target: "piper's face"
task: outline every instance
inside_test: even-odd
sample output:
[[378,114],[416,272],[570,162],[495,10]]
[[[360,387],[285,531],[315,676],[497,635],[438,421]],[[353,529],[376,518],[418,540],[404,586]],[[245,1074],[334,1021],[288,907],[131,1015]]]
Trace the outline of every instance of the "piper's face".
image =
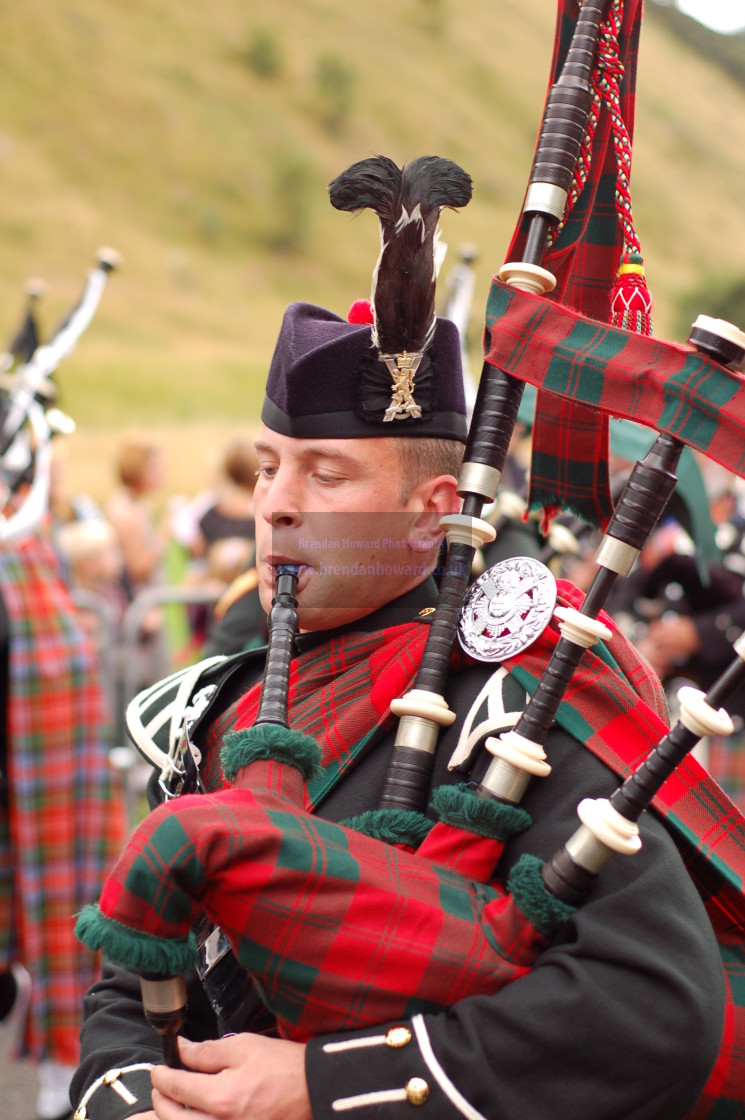
[[438,528],[441,512],[427,496],[427,486],[415,486],[406,502],[401,502],[401,467],[393,439],[375,437],[362,439],[297,439],[263,428],[255,446],[261,467],[255,492],[256,550],[261,606],[268,612],[276,589],[276,567],[283,562],[299,564],[297,590],[299,625],[303,630],[330,629],[364,616],[421,582],[433,566],[441,533]]

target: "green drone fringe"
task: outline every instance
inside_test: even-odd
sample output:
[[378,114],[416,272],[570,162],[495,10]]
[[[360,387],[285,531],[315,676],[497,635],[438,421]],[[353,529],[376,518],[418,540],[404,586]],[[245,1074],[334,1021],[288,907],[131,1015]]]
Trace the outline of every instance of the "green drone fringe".
[[194,967],[197,957],[196,941],[192,932],[182,938],[165,939],[130,928],[104,915],[96,903],[83,908],[77,917],[74,933],[77,938],[92,950],[100,950],[111,960],[134,968],[140,972],[162,977],[179,975]]
[[302,732],[294,731],[282,725],[266,723],[227,734],[221,754],[224,775],[228,782],[233,782],[239,770],[256,760],[273,760],[291,765],[300,772],[305,781],[311,781],[321,774],[321,751],[315,740]]
[[508,886],[520,911],[543,936],[550,937],[576,911],[576,907],[558,899],[548,891],[541,877],[541,870],[545,861],[534,855],[525,852],[518,860],[508,876]]
[[445,823],[472,833],[502,841],[528,828],[532,824],[530,814],[519,806],[476,797],[473,791],[465,784],[438,787],[433,791],[432,804],[440,819]]
[[433,826],[433,822],[417,811],[400,809],[377,809],[367,811],[359,815],[345,819],[339,823],[353,830],[389,844],[405,845],[416,849]]

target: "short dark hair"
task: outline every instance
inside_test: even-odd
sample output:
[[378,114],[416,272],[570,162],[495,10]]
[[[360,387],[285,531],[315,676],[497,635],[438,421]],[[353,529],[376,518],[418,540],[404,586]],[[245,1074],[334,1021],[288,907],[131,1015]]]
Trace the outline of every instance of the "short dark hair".
[[432,478],[445,474],[458,478],[466,445],[459,441],[440,438],[424,438],[404,436],[393,439],[398,453],[401,470],[399,498],[403,503],[407,501],[414,486],[423,479]]

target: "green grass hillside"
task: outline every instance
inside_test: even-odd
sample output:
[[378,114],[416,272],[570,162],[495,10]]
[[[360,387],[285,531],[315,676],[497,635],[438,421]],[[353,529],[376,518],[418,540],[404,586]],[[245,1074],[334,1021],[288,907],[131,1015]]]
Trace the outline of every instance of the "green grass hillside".
[[[307,298],[344,312],[352,298],[367,294],[378,243],[377,223],[369,212],[354,219],[331,210],[325,184],[350,162],[380,151],[401,162],[430,151],[462,163],[475,179],[475,199],[465,211],[443,216],[444,238],[454,247],[467,240],[479,246],[479,285],[474,313],[474,348],[490,275],[502,261],[524,192],[548,73],[555,11],[549,0],[381,0],[373,5],[333,0],[276,0],[270,5],[179,0],[28,0],[4,7],[0,43],[0,301],[0,338],[17,324],[25,277],[38,274],[50,285],[39,314],[48,332],[73,302],[98,245],[112,244],[124,255],[124,269],[112,278],[94,323],[60,371],[64,402],[83,430],[104,434],[132,422],[147,426],[254,421],[264,374],[283,308],[292,298]],[[656,334],[673,337],[678,304],[695,288],[733,283],[742,275],[745,163],[745,88],[724,70],[674,34],[652,3],[642,34],[633,189],[635,216],[657,305]]]

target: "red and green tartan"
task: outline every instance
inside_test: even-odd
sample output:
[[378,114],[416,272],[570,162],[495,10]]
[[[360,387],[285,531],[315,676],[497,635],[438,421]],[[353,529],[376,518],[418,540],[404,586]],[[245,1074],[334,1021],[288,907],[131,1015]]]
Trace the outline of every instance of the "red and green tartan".
[[[104,890],[100,909],[118,923],[162,937],[184,938],[201,906],[226,931],[244,965],[259,975],[268,999],[292,1037],[385,1020],[440,1001],[443,984],[450,991],[469,991],[460,948],[477,962],[474,985],[482,984],[481,967],[490,955],[496,986],[518,977],[543,942],[494,882],[482,887],[438,863],[316,818],[298,809],[303,794],[286,784],[285,766],[274,762],[250,766],[242,781],[261,775],[265,791],[234,789],[203,797],[183,798],[162,809],[142,827]],[[745,848],[744,821],[691,757],[661,789],[655,805],[666,819],[704,899],[720,943],[730,998],[723,1049],[705,1095],[713,1101],[719,1083],[726,1099],[739,1103],[744,1085],[742,1035],[745,994],[743,949]],[[632,771],[666,732],[664,701],[658,681],[606,615],[603,619],[615,633],[609,644],[588,652],[556,719],[621,775]],[[385,633],[333,639],[328,665],[322,649],[305,655],[313,664],[315,686],[296,691],[297,711],[306,734],[313,730],[332,769],[358,743],[327,732],[337,719],[349,734],[370,741],[369,719],[387,723],[380,691],[370,703],[368,658],[381,656],[393,679],[415,674],[417,657],[402,657],[407,631],[418,649],[423,643],[421,623]],[[529,692],[542,672],[559,635],[553,627],[509,667]],[[419,940],[425,950],[416,968],[407,955],[407,974],[417,981],[400,991],[397,958],[400,946]],[[251,723],[259,691],[258,685],[230,711],[222,730]],[[428,939],[418,929],[411,899],[436,906]],[[562,582],[559,601],[578,607],[581,593]],[[447,836],[451,826],[436,824],[421,848],[433,850],[435,837]],[[340,692],[335,691],[331,664],[342,670]],[[354,711],[360,697],[368,716],[362,722]],[[426,966],[431,956],[437,963],[436,980]],[[483,861],[483,837],[475,837],[478,856]],[[318,714],[319,707],[334,714],[334,721]],[[347,921],[351,920],[350,941],[344,940]]]
[[202,912],[222,928],[242,964],[256,979],[283,1037],[303,1040],[320,1033],[374,1026],[389,1019],[448,1006],[469,995],[488,994],[526,974],[547,942],[520,913],[513,898],[498,886],[477,883],[421,857],[299,810],[294,798],[287,799],[261,786],[277,786],[273,773],[287,764],[253,763],[243,772],[253,788],[225,789],[218,794],[188,795],[158,809],[138,828],[103,890],[99,909],[112,923],[110,940],[101,940],[110,956],[115,954],[125,927],[138,933],[122,950],[123,959],[132,964],[143,936],[183,943]]
[[[316,739],[322,751],[323,774],[308,786],[306,808],[314,808],[326,794],[396,721],[390,710],[390,702],[412,687],[428,632],[427,623],[413,622],[372,633],[354,633],[333,638],[318,649],[309,651],[292,661],[289,681],[288,704],[290,726]],[[220,745],[226,732],[252,726],[257,715],[261,687],[258,683],[210,728],[205,751],[207,762],[202,776],[208,789],[220,789],[224,784],[220,763]]]
[[707,769],[717,776],[718,782],[732,802],[745,814],[745,729],[738,728],[731,736],[710,736],[707,741]]
[[[598,319],[607,320],[610,313],[610,289],[618,268],[623,246],[623,232],[616,212],[616,159],[612,141],[610,114],[603,107],[593,138],[591,167],[583,188],[568,212],[561,230],[544,256],[544,265],[556,276],[557,286],[552,297]],[[619,42],[619,54],[624,73],[621,88],[621,110],[630,138],[633,138],[636,75],[643,0],[624,0]],[[580,5],[578,0],[559,0],[552,62],[548,86],[549,90],[561,71],[577,21]],[[513,261],[521,259],[529,221],[527,216],[521,215],[504,260]]]
[[[609,320],[611,290],[621,258],[624,239],[616,208],[617,171],[610,113],[603,104],[592,141],[592,161],[585,185],[570,209],[560,232],[541,263],[555,275],[558,284],[551,297],[603,322]],[[531,466],[531,508],[538,506],[566,508],[593,524],[605,525],[612,511],[607,474],[608,440],[607,417],[569,396],[561,399],[538,392],[533,430],[533,462]],[[633,135],[637,60],[643,0],[625,0],[618,39],[623,76],[620,87],[620,108],[630,139]],[[575,0],[559,0],[549,90],[561,71],[581,5]],[[506,256],[507,261],[521,260],[528,220],[524,215],[518,223]],[[547,453],[551,459],[552,474],[540,464]],[[487,346],[486,359],[491,362]]]
[[[666,432],[736,474],[745,477],[745,377],[684,346],[621,330],[588,318],[547,299],[510,289],[496,279],[492,285],[487,306],[485,343],[487,361],[506,372],[559,397],[585,403],[605,415],[634,420],[660,432]],[[547,480],[561,468],[571,476],[575,465],[558,463],[559,452],[574,453],[573,432],[561,437],[556,456],[546,452],[536,470]],[[591,464],[579,459],[575,467],[581,477],[591,471]],[[598,450],[590,448],[588,461]]]
[[[661,788],[653,804],[665,821],[703,900],[718,941],[727,988],[724,1032],[718,1060],[691,1120],[724,1120],[741,1115],[745,1104],[745,818],[692,755],[688,756]],[[625,676],[620,676],[591,650],[583,655],[584,671],[573,679],[557,714],[556,720],[624,779],[645,759],[650,743],[664,735],[667,728],[648,690],[656,679],[616,628],[611,618],[601,611],[600,617],[615,633],[609,644],[596,647],[604,659],[610,654]],[[529,693],[533,693],[560,633],[551,625],[510,670]],[[584,596],[570,585],[561,580],[561,598],[579,608]],[[632,680],[643,696],[653,701],[651,707],[637,696],[626,680]]]
[[9,621],[9,671],[7,713],[9,812],[0,815],[0,965],[20,959],[32,973],[33,991],[24,1051],[34,1059],[51,1058],[72,1066],[78,1062],[83,996],[97,973],[97,960],[73,935],[73,916],[99,893],[104,878],[124,842],[126,831],[121,791],[108,761],[110,731],[99,662],[90,638],[77,621],[76,611],[60,574],[57,556],[49,542],[32,536],[21,543],[0,548],[0,586]]

